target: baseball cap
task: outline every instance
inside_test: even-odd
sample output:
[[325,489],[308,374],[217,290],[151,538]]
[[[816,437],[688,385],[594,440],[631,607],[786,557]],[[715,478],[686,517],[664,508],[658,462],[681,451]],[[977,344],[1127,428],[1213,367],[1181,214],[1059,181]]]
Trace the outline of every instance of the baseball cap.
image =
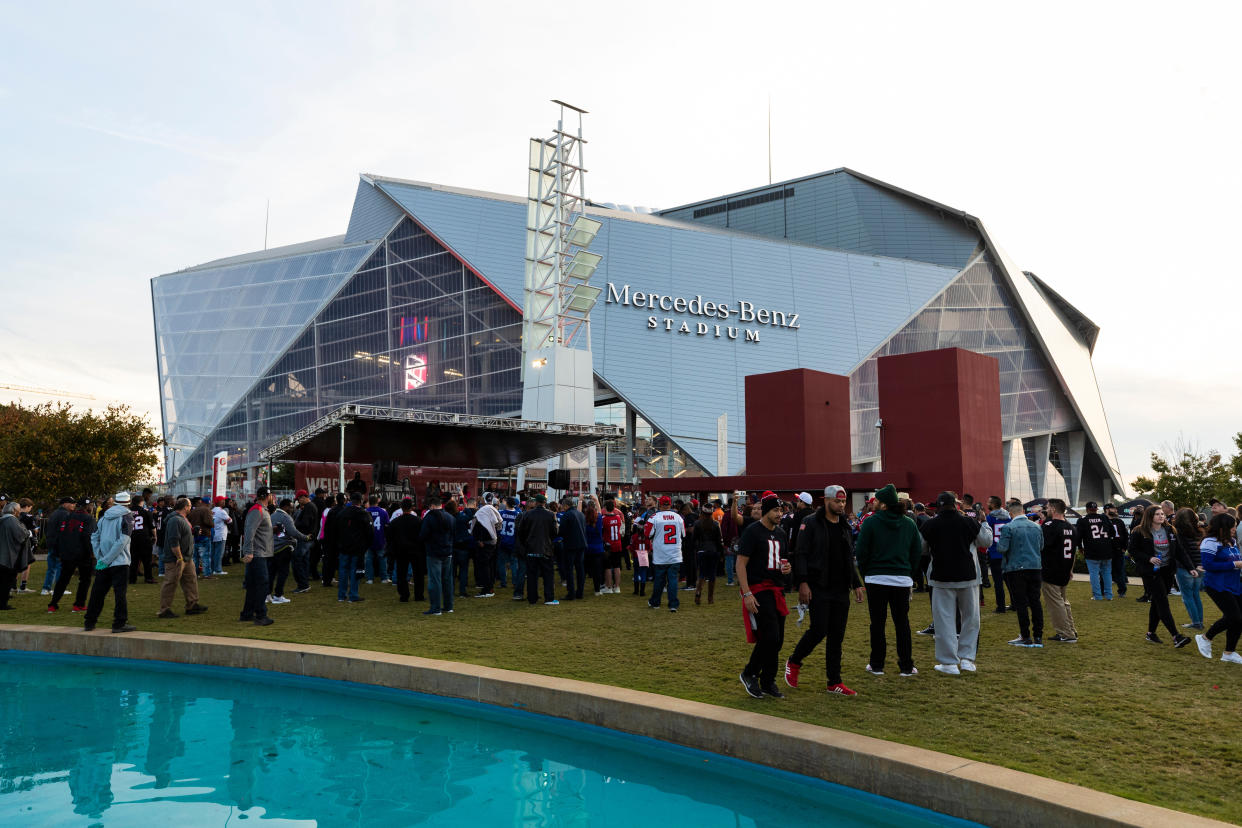
[[1085,508],[1089,510],[1093,510],[1098,508],[1097,502],[1093,501],[1089,501],[1085,504]]
[[227,499],[223,496],[216,496],[214,499],[214,504],[219,505],[225,503]]
[[60,498],[58,502],[61,504],[71,503],[75,503],[76,499],[72,497],[66,496]]
[[295,497],[309,496],[309,492],[304,489],[298,489],[295,493]]
[[697,508],[699,506],[699,502],[696,498],[691,498],[690,503],[690,504],[693,508]]
[[956,496],[951,492],[946,491],[937,496],[936,505],[939,508],[956,505]]
[[536,503],[547,503],[546,495],[540,493],[536,493],[530,497],[530,500]]
[[658,503],[661,507],[671,506],[672,501],[668,495],[659,496]]
[[824,492],[825,498],[834,499],[846,499],[847,497],[846,489],[842,486],[838,485],[830,485],[825,487]]
[[91,501],[89,498],[82,497],[84,498],[78,498],[75,505],[82,506],[90,505]]
[[797,496],[798,500],[807,505],[810,505],[812,502],[812,497],[809,493],[805,492],[800,492]]

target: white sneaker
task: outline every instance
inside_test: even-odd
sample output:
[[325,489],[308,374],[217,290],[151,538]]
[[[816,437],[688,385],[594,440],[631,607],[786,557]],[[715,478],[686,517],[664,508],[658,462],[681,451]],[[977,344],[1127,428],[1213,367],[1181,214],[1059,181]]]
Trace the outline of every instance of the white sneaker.
[[960,671],[972,673],[977,672],[977,667],[973,661],[966,659],[962,659],[959,665]]
[[394,582],[386,578],[380,583],[387,585],[390,585]]
[[901,672],[899,676],[905,677],[909,677],[913,676],[918,675],[918,671],[916,667],[912,667],[909,672]]
[[1208,659],[1212,659],[1212,645],[1211,641],[1201,634],[1195,635],[1195,642],[1200,653],[1204,657]]
[[374,583],[373,579],[369,579],[365,582],[369,585],[373,585]]
[[277,596],[272,599],[272,604],[285,604],[292,603],[290,599],[284,596]]
[[1242,657],[1236,652],[1222,654],[1221,661],[1224,662],[1242,664]]
[[265,603],[270,604],[274,603],[274,599],[272,595],[268,595],[265,599]]
[[934,669],[942,674],[954,676],[960,676],[961,672],[958,665],[950,664],[938,664],[934,665]]
[[602,590],[594,592],[594,596],[598,597],[603,595],[607,593],[603,590]]
[[883,670],[877,670],[873,669],[871,665],[867,664],[865,667],[865,671],[873,675],[880,676],[884,675]]
[[52,594],[52,591],[47,589],[43,589],[40,594],[45,596],[48,595]]

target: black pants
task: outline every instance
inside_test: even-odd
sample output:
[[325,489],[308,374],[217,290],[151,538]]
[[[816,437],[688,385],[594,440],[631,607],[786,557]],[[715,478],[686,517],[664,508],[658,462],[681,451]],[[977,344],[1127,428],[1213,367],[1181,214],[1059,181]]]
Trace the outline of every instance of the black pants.
[[810,626],[798,642],[789,660],[799,666],[821,641],[826,639],[825,656],[827,679],[829,686],[841,683],[841,672],[842,645],[850,608],[848,596],[832,595],[822,596],[813,589],[810,605]]
[[566,600],[583,599],[585,584],[585,548],[569,549],[563,551],[563,567],[562,574],[565,579],[567,592]]
[[145,582],[152,582],[152,548],[143,548],[131,547],[131,562],[129,570],[129,584],[135,584],[139,573],[141,570]]
[[322,560],[323,567],[322,574],[322,585],[325,587],[331,587],[337,564],[338,555],[332,550],[324,549]]
[[[10,591],[16,586],[16,571],[6,567],[0,566],[0,608],[8,608],[10,600]],[[62,573],[64,566],[62,563]]]
[[1223,614],[1205,633],[1205,637],[1211,640],[1222,631],[1226,632],[1225,652],[1235,652],[1237,644],[1242,633],[1242,600],[1238,596],[1228,592],[1221,592],[1207,587],[1203,588]]
[[535,604],[539,597],[539,583],[542,578],[545,602],[555,600],[553,562],[549,558],[541,556],[527,556],[526,561],[526,581],[527,599],[530,604]]
[[[94,575],[94,557],[87,555],[80,555],[72,557],[66,557],[62,555],[62,568],[54,588],[52,599],[48,606],[58,608],[60,600],[64,594],[72,577],[76,572],[78,576],[78,585],[73,606],[86,606],[92,579]],[[7,589],[3,595],[7,597]]]
[[870,654],[869,663],[874,671],[883,671],[887,651],[886,630],[887,619],[890,611],[895,629],[899,671],[909,673],[913,668],[911,634],[908,618],[910,599],[910,588],[906,587],[865,583],[870,621]]
[[679,575],[685,582],[687,587],[694,586],[698,578],[697,571],[697,553],[688,549],[683,549],[683,559]]
[[284,587],[289,574],[292,557],[292,548],[286,547],[274,553],[269,562],[270,593],[275,596],[283,596]]
[[460,596],[465,597],[467,593],[469,566],[471,554],[469,550],[461,547],[454,547],[452,562],[453,577]]
[[[987,560],[988,569],[990,569],[996,597],[996,609],[1005,609],[1007,606],[1005,595],[1005,584],[1006,578],[1003,571],[1003,559]],[[1010,593],[1009,603],[1016,606],[1014,597],[1011,588]]]
[[1165,575],[1173,570],[1172,565],[1151,573],[1142,575],[1144,587],[1149,598],[1148,627],[1148,632],[1155,634],[1159,622],[1163,624],[1171,636],[1177,638],[1179,633],[1173,619],[1168,601],[1171,575]]
[[269,584],[269,575],[268,566],[271,559],[267,558],[253,557],[249,563],[245,565],[244,585],[245,591],[244,603],[239,620],[247,621],[265,618],[267,614],[265,599],[268,594]]
[[481,594],[494,593],[495,564],[496,560],[496,546],[492,544],[483,544],[474,552],[475,564],[475,580]]
[[1116,551],[1113,556],[1112,575],[1113,580],[1117,587],[1117,594],[1122,597],[1126,595],[1128,584],[1128,579],[1126,574],[1125,551]]
[[756,627],[755,631],[756,639],[750,658],[744,670],[745,674],[759,677],[761,688],[774,684],[778,666],[779,653],[784,639],[785,616],[781,615],[777,607],[775,594],[768,589],[754,594],[758,606],[754,616]]
[[1001,578],[1001,576],[995,575],[995,570],[990,569],[988,549],[980,549],[976,546],[976,552],[980,566],[980,570],[982,573],[982,586],[986,588],[992,585],[989,582],[989,572],[993,572],[993,581]]
[[114,612],[112,628],[119,629],[125,626],[128,620],[127,603],[128,563],[97,571],[91,591],[84,624],[88,628],[93,628],[102,612],[105,599],[110,590],[114,592]]
[[309,554],[309,577],[317,580],[321,580],[319,572],[319,564],[323,557],[322,544],[320,540],[316,540],[311,543]]
[[1030,639],[1033,625],[1033,637],[1038,639],[1043,637],[1044,621],[1041,600],[1042,574],[1040,570],[1019,570],[1006,573],[1004,577],[1009,586],[1011,600],[1017,613],[1021,639]]
[[598,554],[588,550],[585,556],[585,566],[594,586],[594,592],[599,593],[603,586],[604,558],[604,554]]
[[410,596],[409,584],[411,567],[413,572],[414,600],[420,602],[425,600],[425,586],[427,570],[425,554],[397,553],[391,557],[395,565],[395,580],[400,601],[408,603]]

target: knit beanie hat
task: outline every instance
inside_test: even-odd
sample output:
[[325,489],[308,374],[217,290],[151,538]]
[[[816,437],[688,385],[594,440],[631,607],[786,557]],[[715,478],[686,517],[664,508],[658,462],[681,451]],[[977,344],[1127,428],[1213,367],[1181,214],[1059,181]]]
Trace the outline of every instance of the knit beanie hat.
[[898,496],[896,488],[893,484],[888,484],[876,492],[875,498],[890,508],[896,508],[898,505]]

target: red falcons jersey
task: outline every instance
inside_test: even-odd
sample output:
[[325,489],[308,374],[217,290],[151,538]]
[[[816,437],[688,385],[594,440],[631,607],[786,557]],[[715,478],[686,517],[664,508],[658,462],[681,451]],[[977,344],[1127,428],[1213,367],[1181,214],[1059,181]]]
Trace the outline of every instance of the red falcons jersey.
[[602,513],[602,533],[604,542],[607,549],[612,552],[620,552],[622,547],[622,536],[624,529],[624,521],[621,512],[615,511]]

